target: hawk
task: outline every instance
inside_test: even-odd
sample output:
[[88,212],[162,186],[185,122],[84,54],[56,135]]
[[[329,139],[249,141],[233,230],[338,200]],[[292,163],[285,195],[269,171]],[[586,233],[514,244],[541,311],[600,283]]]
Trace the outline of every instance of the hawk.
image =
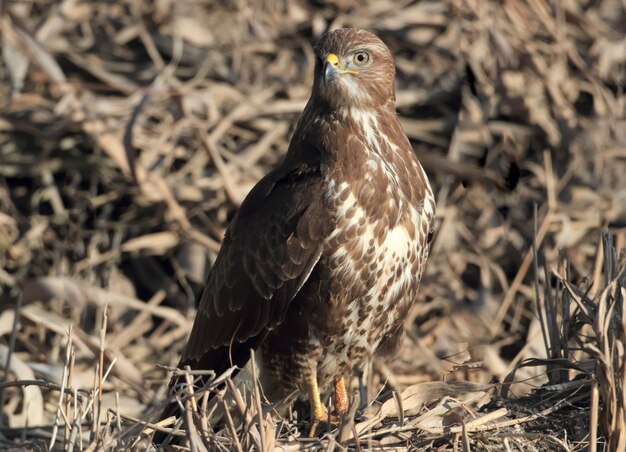
[[403,320],[417,299],[419,283],[429,251],[429,241],[435,214],[435,201],[428,179],[401,127],[395,111],[395,63],[387,46],[371,32],[357,29],[338,29],[325,34],[315,46],[316,65],[311,96],[297,125],[284,161],[253,187],[230,224],[200,300],[193,328],[180,360],[179,368],[212,369],[218,375],[233,366],[244,368],[254,348],[263,392],[270,402],[292,401],[297,397],[308,397],[311,412],[310,433],[315,434],[315,425],[330,418],[319,394],[333,384],[336,416],[347,411],[347,396],[343,376],[375,354],[392,354],[403,334]]

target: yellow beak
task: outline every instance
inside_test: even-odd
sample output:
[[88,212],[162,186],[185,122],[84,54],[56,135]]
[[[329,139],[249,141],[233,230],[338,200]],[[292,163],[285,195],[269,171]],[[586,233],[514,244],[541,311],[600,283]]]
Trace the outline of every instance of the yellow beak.
[[337,55],[332,53],[330,54],[328,54],[326,58],[326,62],[329,63],[336,68],[338,68],[339,64],[339,59]]
[[326,56],[324,67],[324,83],[327,84],[338,75],[349,74],[356,74],[359,72],[355,70],[343,69],[341,66],[341,62],[339,58],[336,54],[331,53]]

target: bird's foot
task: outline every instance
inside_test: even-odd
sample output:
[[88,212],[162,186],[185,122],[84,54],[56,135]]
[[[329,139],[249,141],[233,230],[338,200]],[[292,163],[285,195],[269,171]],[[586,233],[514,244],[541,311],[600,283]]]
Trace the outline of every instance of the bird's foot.
[[320,424],[328,424],[332,427],[336,427],[340,425],[344,413],[337,413],[336,411],[332,411],[329,416],[327,409],[322,406],[322,409],[318,411],[316,410],[312,413],[312,417],[308,424],[307,428],[308,432],[308,437],[311,438],[316,436],[317,429]]
[[327,423],[334,427],[339,426],[343,417],[348,411],[348,396],[343,377],[337,377],[334,381],[334,409],[329,415],[325,406],[314,401],[311,414],[311,420],[308,426],[309,437],[314,437],[317,429],[320,423]]
[[312,410],[311,414],[311,418],[307,427],[308,433],[308,437],[311,438],[315,437],[319,423],[330,422],[329,416],[327,411],[323,405],[319,405]]

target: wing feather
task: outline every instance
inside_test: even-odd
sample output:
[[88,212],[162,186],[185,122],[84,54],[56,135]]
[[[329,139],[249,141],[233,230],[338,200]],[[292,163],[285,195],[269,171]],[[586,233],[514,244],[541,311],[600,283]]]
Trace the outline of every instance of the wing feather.
[[209,274],[189,340],[183,354],[180,366],[189,365],[193,368],[214,369],[218,374],[234,364],[242,367],[249,356],[249,349],[258,346],[265,334],[282,321],[290,302],[306,282],[321,256],[323,241],[330,227],[322,202],[322,179],[319,162],[314,160],[291,165],[286,163],[260,181],[246,198],[228,230],[216,261]]

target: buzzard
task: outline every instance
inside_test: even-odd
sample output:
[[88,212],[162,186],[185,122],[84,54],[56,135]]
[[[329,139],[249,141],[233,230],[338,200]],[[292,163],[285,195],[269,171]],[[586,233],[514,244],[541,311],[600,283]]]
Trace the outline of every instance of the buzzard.
[[[311,413],[310,432],[313,436],[316,424],[329,418],[319,393],[333,383],[335,415],[347,412],[347,397],[343,376],[375,354],[392,354],[403,334],[403,321],[417,298],[418,286],[428,254],[436,204],[427,178],[395,113],[395,66],[388,47],[372,33],[357,29],[339,29],[325,34],[315,46],[316,65],[311,97],[297,125],[284,161],[251,190],[230,224],[200,300],[194,325],[178,366],[214,370],[218,375],[232,366],[244,367],[255,349],[263,392],[269,401],[287,403],[299,396],[308,397]],[[172,414],[176,407],[170,407],[165,414]]]

